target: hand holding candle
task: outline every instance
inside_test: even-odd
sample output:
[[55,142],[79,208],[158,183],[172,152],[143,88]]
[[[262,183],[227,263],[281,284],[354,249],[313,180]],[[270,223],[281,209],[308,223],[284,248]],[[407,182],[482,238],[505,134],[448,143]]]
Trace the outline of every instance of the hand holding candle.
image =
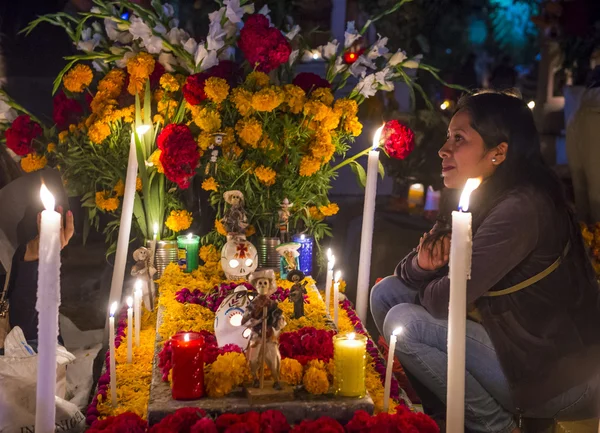
[[128,325],[127,332],[127,363],[132,363],[133,339],[134,338],[133,331],[133,301],[132,297],[128,297],[126,301],[128,307],[127,312],[127,327]]
[[450,257],[449,268],[450,290],[448,330],[448,353],[447,396],[447,431],[452,432],[464,431],[465,367],[466,333],[467,301],[466,297],[467,287],[467,280],[470,279],[472,247],[472,233],[471,229],[472,219],[471,213],[466,212],[469,206],[469,199],[471,192],[477,188],[482,181],[478,179],[468,179],[460,199],[459,211],[452,212],[452,241],[450,247]]
[[383,411],[384,413],[388,412],[389,408],[389,404],[391,389],[391,381],[393,373],[393,367],[395,355],[395,351],[397,339],[397,335],[401,333],[403,329],[400,327],[395,329],[390,337],[390,342],[389,346],[387,363],[386,368],[386,373],[384,385],[384,390]]
[[112,407],[117,407],[116,376],[115,344],[115,320],[114,316],[119,305],[115,302],[110,306],[109,329],[109,353],[110,361],[109,365],[110,371],[110,381],[111,401]]

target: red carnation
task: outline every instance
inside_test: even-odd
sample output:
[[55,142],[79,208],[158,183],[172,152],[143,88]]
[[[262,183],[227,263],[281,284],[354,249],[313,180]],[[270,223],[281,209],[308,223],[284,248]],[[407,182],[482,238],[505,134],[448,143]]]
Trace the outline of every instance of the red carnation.
[[335,420],[331,418],[325,416],[313,421],[303,421],[292,429],[292,433],[344,433],[344,428]]
[[229,85],[233,87],[236,83],[239,73],[239,68],[237,63],[227,60],[221,60],[218,65],[214,66],[207,71],[210,76],[215,77],[222,78],[228,81]]
[[254,14],[249,17],[240,33],[240,37],[238,45],[251,66],[255,66],[260,71],[267,73],[275,69],[282,64],[288,61],[291,50],[290,44],[280,31],[274,27],[270,27],[268,19],[261,14]]
[[24,156],[35,151],[32,147],[32,140],[42,134],[42,127],[37,123],[32,121],[29,116],[24,114],[17,117],[9,128],[5,132],[6,146],[19,156]]
[[401,160],[405,159],[414,150],[415,144],[413,131],[409,128],[396,120],[391,120],[385,124],[385,126],[382,132],[382,138],[384,140],[384,148],[386,152],[390,157]]
[[216,420],[216,425],[219,431],[220,432],[224,432],[227,428],[242,421],[240,415],[231,413],[226,413],[219,416]]
[[330,88],[331,84],[325,79],[316,74],[308,72],[304,72],[297,74],[292,83],[293,84],[301,88],[307,93],[318,88],[323,88],[321,87]]
[[161,63],[157,62],[156,61],[153,71],[149,77],[149,81],[151,86],[151,88],[155,88],[159,85],[160,79],[162,76],[166,71],[164,67]]
[[247,422],[243,421],[232,425],[225,430],[224,433],[260,433],[260,425],[255,422]]
[[[82,107],[77,100],[68,98],[62,90],[53,98],[53,120],[59,131],[67,129],[70,124],[77,123],[77,118],[83,111]],[[87,92],[86,96],[90,94]]]
[[204,91],[205,81],[209,76],[206,72],[202,72],[188,76],[185,83],[182,88],[183,95],[187,102],[193,105],[197,105],[206,99],[206,95]]
[[194,424],[190,430],[190,433],[218,433],[217,427],[212,419],[208,418],[202,418]]
[[202,418],[206,416],[206,412],[199,408],[193,408],[189,407],[177,410],[176,412],[166,417],[159,423],[150,428],[149,433],[165,433],[169,432],[190,433],[193,426]]
[[116,416],[110,416],[102,420],[96,420],[87,431],[94,433],[102,432],[119,433],[146,433],[147,423],[137,415],[131,412],[127,412]]
[[347,433],[370,433],[373,423],[372,418],[370,414],[363,410],[359,410],[355,412],[355,413],[353,418],[346,424],[345,428]]
[[260,428],[262,433],[288,433],[291,429],[291,428],[285,416],[282,412],[275,410],[267,410],[260,415]]
[[162,151],[160,159],[164,169],[165,176],[170,180],[178,185],[182,189],[188,188],[190,184],[190,179],[195,173],[199,158],[197,149],[197,145],[191,132],[186,125],[173,124],[169,124],[162,130],[157,139],[158,148]]

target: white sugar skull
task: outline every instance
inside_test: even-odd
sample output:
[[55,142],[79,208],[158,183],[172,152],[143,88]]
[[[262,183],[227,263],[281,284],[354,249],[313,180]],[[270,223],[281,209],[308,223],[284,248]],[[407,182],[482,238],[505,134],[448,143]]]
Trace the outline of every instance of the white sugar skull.
[[245,332],[246,327],[242,325],[242,318],[251,299],[245,286],[241,285],[234,290],[234,292],[224,299],[217,310],[215,316],[214,328],[218,346],[222,347],[228,344],[233,344],[237,345],[243,349],[247,347],[248,338],[251,333]]
[[259,294],[264,295],[270,295],[276,291],[277,287],[275,275],[273,269],[268,269],[256,272],[249,276],[249,281],[256,289]]
[[228,241],[224,246],[221,253],[221,265],[228,279],[239,279],[245,277],[256,269],[258,265],[258,254],[254,245],[245,239],[245,236],[239,235],[237,236],[228,236]]

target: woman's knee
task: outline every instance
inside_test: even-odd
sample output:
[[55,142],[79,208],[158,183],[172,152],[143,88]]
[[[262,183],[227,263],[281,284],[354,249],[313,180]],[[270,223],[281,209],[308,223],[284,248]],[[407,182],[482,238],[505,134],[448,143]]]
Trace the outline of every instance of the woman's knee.
[[383,330],[386,340],[394,333],[398,336],[397,348],[400,352],[409,353],[415,351],[415,345],[425,344],[430,345],[425,337],[427,334],[435,331],[439,325],[437,320],[420,305],[406,303],[397,305],[390,309],[384,321]]
[[377,308],[390,308],[395,305],[402,303],[414,303],[418,292],[414,289],[408,287],[399,279],[395,276],[388,276],[373,286],[370,296],[371,305]]

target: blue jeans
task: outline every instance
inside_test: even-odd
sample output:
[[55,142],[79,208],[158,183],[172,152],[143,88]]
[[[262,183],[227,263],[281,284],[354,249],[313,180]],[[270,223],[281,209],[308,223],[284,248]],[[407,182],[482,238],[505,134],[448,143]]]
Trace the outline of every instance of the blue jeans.
[[[446,402],[447,366],[447,339],[448,321],[433,318],[422,306],[416,305],[418,290],[408,287],[395,276],[389,276],[374,286],[371,293],[371,311],[380,334],[388,341],[395,328],[402,327],[404,331],[398,337],[396,355],[405,369],[438,397],[442,402]],[[468,320],[466,331],[466,377],[465,400],[465,426],[472,432],[498,433],[511,432],[516,426],[515,417],[516,409],[513,405],[507,381],[490,338],[481,324]],[[537,418],[580,419],[597,416],[592,403],[598,389],[598,379],[592,383],[580,385],[554,398],[539,408],[523,413],[525,417]]]

